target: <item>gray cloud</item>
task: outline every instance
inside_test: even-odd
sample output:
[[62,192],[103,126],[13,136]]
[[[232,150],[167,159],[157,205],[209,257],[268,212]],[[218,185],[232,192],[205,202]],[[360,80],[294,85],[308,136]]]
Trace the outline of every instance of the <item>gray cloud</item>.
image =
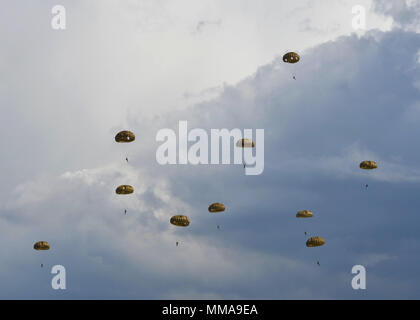
[[382,14],[391,16],[397,24],[401,26],[410,30],[420,32],[420,24],[419,20],[420,12],[420,1],[416,0],[375,0],[373,3],[373,10],[377,12]]
[[207,20],[209,21],[203,20],[202,20],[197,23],[196,30],[198,33],[202,31],[206,26],[213,26],[220,27],[220,26],[222,22],[219,18],[219,20],[213,21]]
[[[9,74],[1,95],[1,124],[6,132],[0,139],[3,147],[0,216],[1,255],[5,265],[0,272],[0,298],[171,298],[269,298],[339,298],[418,298],[418,252],[420,245],[418,234],[419,153],[416,148],[419,91],[418,34],[398,30],[385,33],[371,32],[364,37],[343,37],[302,52],[302,61],[296,66],[284,65],[280,58],[261,67],[253,74],[236,85],[224,85],[218,98],[187,107],[148,112],[149,99],[134,95],[135,91],[155,87],[145,80],[129,82],[137,75],[123,62],[135,49],[117,48],[131,37],[118,40],[118,34],[104,28],[105,13],[93,31],[109,38],[109,43],[87,36],[77,39],[85,24],[77,32],[70,30],[65,39],[44,37],[41,31],[35,31],[31,55],[24,55],[16,39],[3,37],[10,52],[2,55],[2,70],[9,64],[17,69]],[[159,166],[155,160],[157,130],[167,127],[176,128],[179,120],[189,120],[189,128],[261,128],[265,130],[265,172],[260,176],[245,176],[241,166]],[[61,292],[51,290],[49,268],[56,263],[67,267],[68,290]],[[351,266],[365,263],[368,274],[368,291],[360,293],[351,289]],[[120,146],[112,142],[115,131],[128,127],[138,134],[135,144]],[[328,241],[324,247],[312,250],[305,247],[304,230],[313,235],[321,235]],[[174,228],[168,222],[170,215],[186,213],[192,222],[188,229]],[[380,168],[375,172],[361,173],[357,163],[366,158],[377,160]],[[137,190],[133,196],[119,197],[114,194],[115,186],[129,182]],[[207,205],[216,201],[225,203],[228,209],[223,215],[209,215]],[[49,240],[53,248],[48,252],[35,252],[31,245],[38,240]],[[294,214],[301,209],[312,209],[316,216],[310,221],[298,221]],[[44,49],[62,41],[54,56]],[[361,186],[367,181],[370,188],[366,191]],[[11,143],[17,133],[20,143]],[[123,161],[128,153],[130,164]],[[321,269],[314,263],[320,259]]]

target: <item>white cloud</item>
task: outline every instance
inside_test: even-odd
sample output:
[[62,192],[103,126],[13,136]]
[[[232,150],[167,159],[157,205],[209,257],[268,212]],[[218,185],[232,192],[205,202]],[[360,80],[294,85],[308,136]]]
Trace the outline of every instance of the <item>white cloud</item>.
[[359,256],[357,261],[360,261],[360,264],[366,267],[374,267],[380,263],[393,259],[395,259],[398,257],[389,256],[388,254],[374,253],[368,253],[370,254],[366,254]]
[[373,9],[377,12],[385,15],[392,16],[394,24],[407,30],[416,32],[420,32],[420,24],[419,20],[420,12],[420,0],[376,0],[372,3],[374,4]]
[[[400,30],[367,32],[364,36],[337,37],[351,34],[351,1],[324,1],[266,2],[162,1],[155,2],[131,1],[123,4],[113,1],[90,2],[82,1],[63,2],[68,8],[68,30],[58,34],[48,28],[49,3],[26,6],[11,1],[2,3],[0,13],[0,36],[8,51],[0,54],[3,81],[0,87],[1,125],[5,132],[0,138],[4,149],[2,161],[0,240],[13,244],[0,248],[6,267],[0,274],[3,297],[51,297],[50,288],[38,286],[43,283],[36,273],[38,262],[63,263],[73,276],[71,297],[184,298],[194,296],[216,298],[288,298],[347,297],[347,279],[341,272],[364,248],[364,241],[377,233],[378,222],[384,229],[395,225],[393,207],[385,195],[378,203],[374,193],[367,203],[355,200],[347,209],[343,201],[360,197],[353,189],[342,189],[360,178],[359,161],[369,157],[379,161],[380,168],[371,175],[381,192],[387,193],[386,182],[394,183],[395,188],[408,181],[415,182],[397,194],[402,198],[416,193],[420,156],[413,147],[418,127],[406,124],[415,119],[418,76],[418,40],[414,35]],[[265,174],[250,180],[234,167],[160,167],[155,162],[155,132],[185,119],[193,126],[208,128],[264,128],[266,136]],[[209,202],[217,197],[230,201],[221,232],[213,229],[216,220],[206,210]],[[302,230],[309,228],[327,237],[327,244],[322,251],[306,251]],[[300,226],[294,217],[296,208],[316,206],[317,217],[311,225]],[[127,127],[136,133],[136,143],[121,146],[112,141],[116,132]],[[282,64],[281,55],[287,48],[302,52],[302,61],[295,68]],[[184,213],[191,217],[192,225],[187,229],[175,228],[168,223],[170,215]],[[389,20],[369,10],[368,27],[390,30]],[[397,243],[417,220],[406,209],[405,224],[394,235]],[[30,246],[40,239],[50,241],[53,249],[45,255],[38,255]],[[119,198],[114,192],[116,185],[132,184],[136,191],[134,195]],[[390,275],[406,297],[416,295],[395,272]],[[217,28],[206,28],[198,34],[193,32],[200,21],[223,21]],[[370,220],[365,221],[365,230],[359,230],[358,221],[372,202]],[[394,247],[367,263],[395,255]],[[415,207],[410,197],[401,204],[395,196],[397,205]],[[322,256],[322,268],[314,268],[317,253]],[[30,289],[18,290],[24,280],[34,284]],[[342,233],[352,236],[350,243],[343,240]],[[376,240],[381,245],[384,236],[379,233]],[[340,248],[352,248],[352,255]],[[410,259],[402,252],[399,259]],[[371,1],[361,1],[369,8]]]

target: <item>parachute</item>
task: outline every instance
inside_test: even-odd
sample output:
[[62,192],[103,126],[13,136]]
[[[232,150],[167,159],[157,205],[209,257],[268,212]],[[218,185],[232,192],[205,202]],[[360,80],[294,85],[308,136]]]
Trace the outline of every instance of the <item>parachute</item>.
[[212,213],[217,212],[221,212],[225,211],[225,206],[221,203],[214,203],[209,206],[208,211]]
[[254,142],[250,139],[245,139],[247,138],[239,140],[238,140],[236,144],[237,147],[247,148],[251,148],[255,147],[255,146]]
[[34,249],[37,250],[49,250],[50,248],[50,246],[48,242],[46,241],[39,241],[34,244]]
[[296,215],[297,218],[309,218],[313,217],[313,213],[311,211],[307,210],[300,210],[302,211],[298,211]]
[[321,246],[325,244],[325,240],[322,238],[318,236],[314,237],[312,237],[307,240],[306,242],[306,246],[309,247],[316,247]]
[[374,161],[369,160],[365,160],[360,163],[360,168],[366,170],[370,170],[378,168],[377,163]]
[[131,142],[135,140],[135,134],[129,131],[120,131],[115,137],[115,141],[119,143],[127,143]]
[[117,193],[115,194],[130,194],[134,192],[134,188],[132,186],[128,185],[122,185],[118,187],[115,192]]
[[293,52],[289,52],[284,55],[283,56],[283,61],[287,63],[296,63],[300,60],[300,56],[297,53]]
[[170,223],[176,226],[185,227],[187,227],[190,223],[190,221],[188,217],[183,215],[177,215],[172,217],[171,216]]

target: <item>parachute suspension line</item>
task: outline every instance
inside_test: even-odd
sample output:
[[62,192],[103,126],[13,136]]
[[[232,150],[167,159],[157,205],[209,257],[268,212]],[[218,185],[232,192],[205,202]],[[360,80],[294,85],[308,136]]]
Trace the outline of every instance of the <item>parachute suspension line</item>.
[[[310,237],[306,242],[306,246],[309,247],[319,247],[324,245],[325,244],[325,240],[322,238],[318,236],[313,236],[315,237]],[[315,257],[317,258],[316,263],[320,266],[319,252],[315,251],[312,256],[314,259]]]
[[[175,226],[180,227],[188,227],[190,223],[190,221],[188,217],[183,215],[176,215],[170,218],[170,223]],[[176,242],[176,246],[178,247],[180,243],[180,242],[178,239]]]
[[[362,161],[359,166],[361,170],[362,169],[368,171],[378,168],[378,166],[376,162],[371,160],[364,160],[366,161]],[[364,185],[365,190],[368,190],[368,182],[365,182]],[[370,182],[370,175],[368,174],[366,174],[366,180]]]
[[[247,138],[243,138],[243,139],[237,141],[236,143],[236,147],[243,148],[242,152],[241,154],[243,159],[244,159],[244,155],[245,151],[244,148],[254,148],[255,146],[255,144],[252,139]],[[244,160],[242,164],[244,169],[246,169],[247,165],[247,164]]]
[[[226,209],[225,205],[217,202],[218,203],[213,203],[208,207],[208,211],[211,213],[215,213],[224,212]],[[220,230],[220,226],[219,221],[221,220],[217,219],[216,222],[217,223],[216,226],[218,230]]]
[[[115,137],[115,141],[118,143],[130,143],[134,141],[135,141],[135,136],[133,132],[126,130],[117,133]],[[116,194],[123,195],[130,194],[134,192],[134,188],[132,186],[128,185],[121,185],[115,190]],[[128,154],[125,154],[125,159],[128,164]],[[126,216],[127,212],[127,209],[124,209],[124,213]],[[124,154],[120,154],[121,156]]]
[[[300,55],[295,52],[287,52],[287,53],[283,55],[283,62],[293,64],[295,64],[300,61]],[[295,81],[296,79],[296,69],[294,66],[291,69],[292,73],[292,77]]]
[[[39,241],[35,243],[33,247],[35,251],[46,251],[50,249],[50,244],[46,241]],[[43,263],[41,263],[41,268],[43,267]],[[43,260],[44,256],[42,259]]]

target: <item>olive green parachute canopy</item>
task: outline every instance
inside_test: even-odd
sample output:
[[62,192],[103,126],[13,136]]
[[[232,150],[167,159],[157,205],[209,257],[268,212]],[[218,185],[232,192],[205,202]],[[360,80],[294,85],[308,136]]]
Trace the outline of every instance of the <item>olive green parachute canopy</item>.
[[322,238],[318,236],[314,237],[312,237],[307,240],[306,245],[308,247],[316,247],[321,246],[325,244],[325,240]]
[[176,226],[187,227],[190,223],[189,219],[187,216],[181,215],[177,215],[172,217],[171,216],[170,223]]
[[225,211],[225,206],[221,203],[214,203],[210,205],[208,209],[211,213],[217,212],[221,212]]
[[34,244],[34,249],[37,250],[49,250],[50,248],[50,246],[48,242],[46,241],[39,241]]
[[120,131],[115,137],[115,141],[121,143],[127,143],[131,142],[135,140],[135,134],[129,131]]
[[239,140],[238,140],[236,144],[237,147],[249,148],[253,148],[255,146],[254,142],[250,139],[245,139],[247,138]]
[[117,193],[115,194],[130,194],[134,192],[134,188],[132,186],[128,185],[122,185],[118,187],[115,192]]
[[375,161],[365,160],[360,163],[360,168],[362,169],[369,170],[376,169],[378,167],[376,162]]
[[293,52],[287,52],[283,57],[283,61],[287,63],[296,63],[300,60],[300,56],[297,53]]
[[313,213],[311,211],[307,210],[300,210],[302,211],[298,211],[298,213],[296,215],[297,218],[308,218],[313,217]]

